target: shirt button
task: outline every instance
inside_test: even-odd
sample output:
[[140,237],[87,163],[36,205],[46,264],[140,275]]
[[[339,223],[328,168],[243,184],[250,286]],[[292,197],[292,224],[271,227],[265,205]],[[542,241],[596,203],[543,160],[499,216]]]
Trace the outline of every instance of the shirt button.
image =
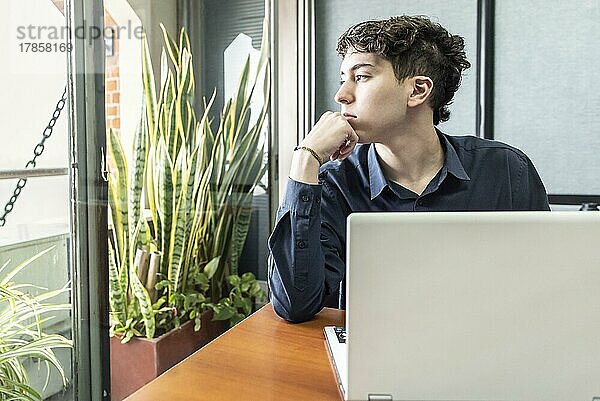
[[302,195],[301,198],[302,201],[305,202],[309,202],[310,198],[308,195]]
[[418,200],[417,203],[418,206],[423,206],[424,203],[423,200]]
[[301,249],[307,248],[306,247],[306,243],[303,241],[301,240],[297,242],[297,247]]

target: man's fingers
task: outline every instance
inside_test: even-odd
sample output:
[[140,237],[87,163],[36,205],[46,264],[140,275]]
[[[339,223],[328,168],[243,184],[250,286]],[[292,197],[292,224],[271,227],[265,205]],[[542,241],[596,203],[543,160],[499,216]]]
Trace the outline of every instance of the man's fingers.
[[350,153],[358,141],[358,137],[354,130],[347,120],[342,116],[340,112],[326,111],[321,116],[319,120],[311,130],[305,139],[306,144],[320,154],[324,156],[329,155],[329,160],[343,160],[340,158]]
[[342,161],[346,159],[352,152],[356,145],[356,143],[351,143],[348,145],[343,147],[339,152],[338,160]]
[[350,144],[340,148],[338,152],[339,152],[340,156],[346,156],[350,154],[353,150],[355,146],[356,145]]
[[348,139],[350,142],[355,144],[358,143],[359,139],[359,138],[353,128],[349,134]]

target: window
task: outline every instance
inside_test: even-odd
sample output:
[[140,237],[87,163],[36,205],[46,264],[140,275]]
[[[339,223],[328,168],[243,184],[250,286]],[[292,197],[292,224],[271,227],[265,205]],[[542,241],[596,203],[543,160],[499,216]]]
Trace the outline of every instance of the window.
[[[554,1],[541,7],[516,1],[465,1],[457,3],[430,1],[416,3],[379,0],[329,1],[308,1],[301,2],[314,11],[314,17],[305,18],[304,27],[312,27],[312,46],[315,58],[314,85],[309,96],[314,101],[315,119],[326,110],[338,110],[339,106],[332,100],[337,88],[340,60],[335,51],[336,38],[351,24],[368,19],[377,19],[404,14],[421,14],[429,17],[465,38],[467,57],[473,66],[465,74],[460,88],[450,109],[452,114],[448,122],[440,124],[440,130],[456,135],[473,134],[502,141],[522,149],[534,162],[550,196],[551,203],[566,203],[578,205],[584,202],[600,202],[600,182],[597,178],[600,164],[597,154],[600,147],[600,137],[597,133],[600,121],[597,111],[600,104],[599,85],[594,76],[598,57],[600,1],[586,1],[575,7]],[[568,29],[558,29],[566,20],[577,22]],[[480,64],[485,67],[486,75],[479,71]]]
[[[222,110],[224,103],[231,95],[237,86],[240,73],[246,58],[250,54],[252,72],[258,59],[263,31],[263,22],[267,10],[265,0],[207,0],[194,4],[188,3],[181,12],[188,17],[184,24],[191,34],[193,47],[202,63],[198,64],[196,73],[200,82],[197,93],[196,107],[200,112],[201,96],[209,99],[216,88],[217,95],[212,109],[216,117],[216,111]],[[266,280],[268,251],[266,244],[270,229],[270,198],[269,177],[266,173],[253,196],[253,212],[245,246],[240,261],[240,273],[253,272],[259,280]],[[256,115],[263,103],[260,84],[256,90],[252,105],[253,115]],[[268,144],[270,128],[268,122],[263,132],[263,141]]]
[[[598,155],[600,148],[600,84],[596,77],[597,64],[600,60],[600,1],[579,1],[576,6],[556,1],[546,2],[542,8],[528,2],[502,1],[495,4],[494,61],[495,65],[494,128],[494,138],[514,145],[525,151],[533,160],[550,195],[595,195],[597,201],[600,191],[600,159]],[[587,197],[572,197],[573,203],[582,203]],[[567,29],[564,21],[571,21]]]
[[[12,1],[3,4],[2,23],[7,29],[0,42],[8,59],[0,67],[0,80],[5,94],[0,101],[2,131],[0,137],[3,147],[0,163],[0,216],[4,217],[3,226],[0,225],[0,266],[8,263],[0,274],[1,280],[15,267],[42,252],[46,253],[26,266],[13,280],[15,284],[36,286],[56,290],[70,284],[72,275],[71,256],[71,213],[69,195],[71,179],[69,175],[69,112],[64,100],[56,107],[63,94],[67,80],[66,53],[60,51],[45,53],[33,52],[32,47],[47,41],[45,36],[40,37],[38,27],[64,27],[66,23],[62,1]],[[44,388],[47,371],[46,366],[33,358],[22,361],[30,377],[30,384],[46,398],[57,400],[73,400],[72,384],[74,377],[71,349],[64,348],[54,350],[70,384],[65,387],[53,367],[48,385]],[[52,314],[54,318],[43,325],[43,331],[49,334],[59,334],[69,339],[73,338],[72,311],[65,310]],[[70,303],[72,298],[66,293],[51,300],[56,303]],[[40,154],[35,161],[35,172],[27,163],[34,158],[35,147]],[[45,129],[55,111],[58,118],[53,123],[53,130]],[[34,296],[43,290],[30,287],[23,291]],[[66,45],[66,37],[52,42],[52,46]],[[8,305],[2,293],[0,310],[6,311]],[[8,327],[3,327],[2,334],[7,334]],[[49,137],[39,146],[45,134]],[[8,338],[0,338],[3,345]]]
[[[45,399],[56,401],[81,399],[98,400],[102,398],[102,330],[101,326],[102,302],[90,288],[102,287],[102,281],[93,275],[100,263],[94,259],[102,242],[97,240],[95,222],[102,220],[101,180],[94,162],[100,160],[100,146],[89,146],[97,138],[87,132],[97,133],[92,106],[97,100],[94,82],[85,72],[93,71],[93,59],[85,50],[84,39],[70,33],[82,32],[84,20],[88,26],[102,26],[94,17],[96,10],[79,2],[56,0],[11,0],[3,5],[2,24],[7,30],[0,42],[8,57],[1,67],[0,80],[4,87],[2,123],[4,128],[0,136],[4,147],[0,164],[0,193],[3,219],[0,225],[0,266],[5,266],[1,274],[5,275],[17,265],[43,252],[42,256],[34,260],[12,280],[18,285],[30,285],[19,290],[31,295],[64,287],[68,292],[49,300],[53,303],[70,303],[70,307],[47,315],[53,319],[43,322],[42,331],[73,339],[73,347],[57,349],[56,355],[65,372],[65,386],[54,368],[46,386],[46,368],[34,359],[24,358],[22,362],[29,374],[30,384]],[[7,311],[4,301],[0,310]],[[3,336],[8,327],[3,324]],[[14,194],[7,207],[3,206]],[[36,152],[35,163],[30,162]]]

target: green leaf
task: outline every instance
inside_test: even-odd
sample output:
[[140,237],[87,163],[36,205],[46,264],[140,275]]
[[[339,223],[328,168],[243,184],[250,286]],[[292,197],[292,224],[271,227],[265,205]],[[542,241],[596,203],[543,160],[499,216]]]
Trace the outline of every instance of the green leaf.
[[242,281],[247,282],[251,282],[256,280],[256,279],[255,275],[251,272],[245,272],[241,277]]
[[227,320],[231,318],[236,312],[235,308],[231,306],[227,305],[221,305],[214,308],[214,313],[212,321],[213,320]]
[[170,37],[164,25],[161,23],[160,25],[163,35],[164,42],[170,59],[174,66],[174,67],[178,68],[179,60],[179,49],[175,43]]
[[257,281],[253,282],[249,290],[249,292],[250,296],[255,297],[261,297],[263,293],[263,291]]
[[[57,348],[72,348],[72,342],[64,337],[56,334],[49,334],[45,331],[55,312],[72,310],[69,304],[50,303],[49,300],[68,291],[66,287],[62,289],[49,291],[27,285],[17,285],[11,282],[15,275],[27,267],[30,263],[44,255],[55,247],[51,247],[31,257],[9,272],[5,271],[9,263],[3,264],[0,275],[0,399],[40,400],[41,396],[31,386],[23,363],[30,359],[41,361],[46,365],[48,372],[55,371],[62,380],[63,386],[67,384],[64,370],[55,353]],[[22,290],[30,290],[43,291],[32,297]]]
[[132,331],[127,331],[121,342],[123,344],[124,344],[130,341],[134,334]]
[[[8,286],[9,282],[21,271],[27,266],[47,253],[56,248],[56,246],[52,246],[34,255],[21,263],[10,272],[6,276],[0,280],[0,285],[4,286]],[[3,266],[4,269],[8,264],[8,263]]]
[[134,265],[130,271],[129,277],[134,294],[139,304],[144,323],[146,335],[147,338],[153,338],[156,327],[155,323],[154,313],[152,309],[152,303],[149,295],[146,289],[139,279],[137,273],[138,269],[138,265]]
[[109,268],[109,302],[111,310],[120,325],[126,321],[126,308],[125,293],[127,286],[124,287],[119,278],[119,272],[115,260],[115,256],[112,243],[109,242],[108,252]]
[[128,256],[129,229],[128,224],[128,171],[126,157],[119,137],[113,130],[109,130],[108,141],[108,153],[115,163],[116,169],[109,177],[109,195],[112,199],[110,203],[113,220],[113,224],[117,239],[116,249],[117,257],[121,264],[126,263]]
[[235,313],[230,319],[230,327],[232,327],[244,320],[247,317],[243,314],[239,313]]
[[175,203],[174,194],[173,163],[172,163],[163,138],[158,139],[157,157],[155,167],[157,174],[156,190],[158,197],[157,205],[162,227],[160,251],[164,253],[161,262],[161,272],[168,272],[171,261],[169,253],[172,236],[172,231],[175,224],[173,217]]
[[142,75],[144,99],[148,129],[150,137],[150,141],[153,146],[156,142],[156,128],[155,124],[156,106],[156,93],[154,75],[148,43],[145,33],[144,32],[142,40]]
[[243,311],[246,316],[250,315],[250,314],[252,310],[252,304],[253,306],[252,300],[248,298],[244,298],[242,302],[242,307]]
[[170,286],[170,281],[168,280],[161,280],[161,281],[156,283],[155,288],[155,289],[160,290],[165,289],[163,288],[168,288],[169,284]]
[[132,234],[141,216],[142,205],[143,203],[142,193],[146,171],[146,164],[148,156],[148,144],[147,121],[147,116],[145,111],[146,103],[142,103],[142,108],[141,119],[138,125],[134,139],[134,150],[133,155],[134,163],[129,180],[129,190],[128,203],[129,207],[128,211],[129,225]]
[[218,256],[214,258],[204,267],[204,272],[209,280],[213,277],[217,270],[221,258],[222,257]]

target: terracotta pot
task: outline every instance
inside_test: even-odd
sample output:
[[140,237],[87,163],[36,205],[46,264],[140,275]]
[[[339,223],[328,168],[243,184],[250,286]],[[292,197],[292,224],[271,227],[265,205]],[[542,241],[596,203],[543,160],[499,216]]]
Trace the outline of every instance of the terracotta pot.
[[120,343],[121,338],[115,336],[110,339],[111,383],[111,401],[120,401],[199,349],[228,329],[228,321],[212,321],[212,311],[206,311],[202,317],[202,325],[200,330],[196,332],[192,321],[188,321],[178,329],[174,329],[155,339],[148,339],[135,337],[125,344]]

